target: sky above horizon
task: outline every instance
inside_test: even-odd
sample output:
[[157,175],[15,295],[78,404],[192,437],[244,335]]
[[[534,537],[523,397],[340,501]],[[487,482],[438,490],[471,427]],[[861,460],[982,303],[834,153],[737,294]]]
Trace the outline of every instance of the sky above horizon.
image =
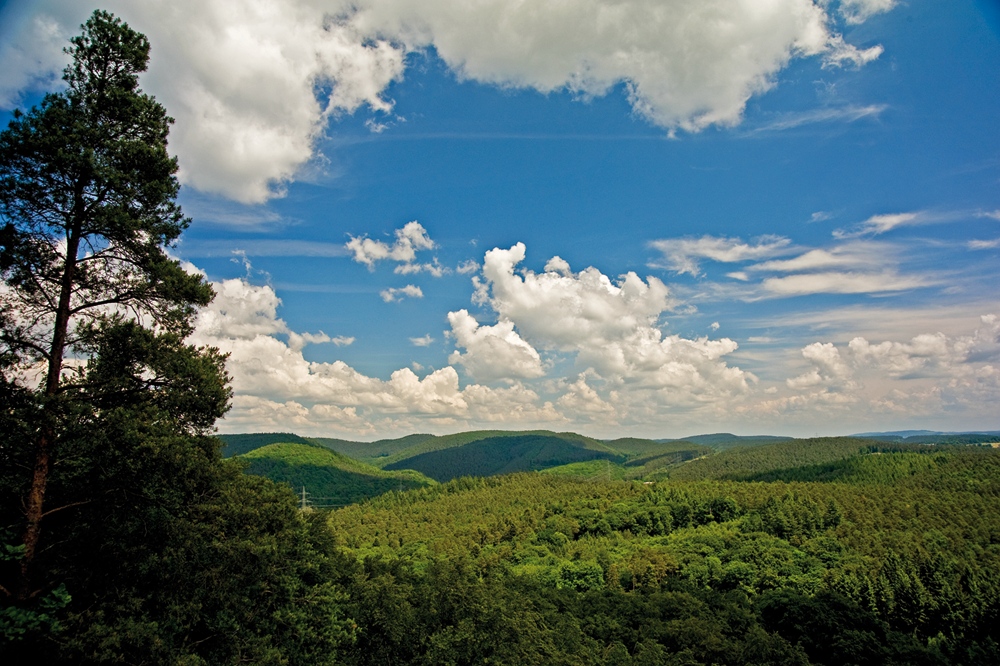
[[[141,84],[176,118],[169,144],[180,163],[181,203],[193,222],[171,253],[215,283],[216,301],[200,314],[193,340],[228,352],[235,397],[221,432],[282,431],[359,440],[484,428],[574,431],[598,437],[673,437],[719,431],[807,436],[908,429],[1000,430],[1000,4],[994,0],[619,0],[422,0],[175,0],[169,3],[110,0],[101,5],[150,38],[151,65]],[[0,3],[0,122],[59,86],[65,46],[94,8],[65,0]]]

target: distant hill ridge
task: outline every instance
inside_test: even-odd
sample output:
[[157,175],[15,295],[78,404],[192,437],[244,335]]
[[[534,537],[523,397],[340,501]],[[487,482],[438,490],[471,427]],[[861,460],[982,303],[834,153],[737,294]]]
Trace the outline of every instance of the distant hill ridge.
[[224,457],[231,457],[244,454],[257,449],[276,443],[287,443],[310,444],[308,440],[298,435],[287,433],[250,433],[246,434],[228,434],[216,435],[223,442],[222,453]]
[[529,434],[510,436],[497,436],[478,439],[461,445],[427,451],[384,466],[385,470],[414,469],[440,482],[447,481],[462,476],[491,476],[523,471],[538,471],[566,464],[599,459],[624,463],[626,456],[612,452],[603,447],[588,446],[590,442],[546,434]]
[[481,430],[441,436],[418,434],[372,442],[360,442],[331,438],[308,438],[290,433],[259,433],[220,436],[227,456],[237,455],[248,462],[248,471],[300,488],[333,504],[351,503],[393,490],[414,488],[463,476],[493,476],[525,471],[536,471],[587,478],[654,480],[664,479],[796,480],[803,478],[844,478],[856,473],[850,459],[871,451],[928,452],[927,445],[980,445],[994,443],[1000,435],[939,433],[927,435],[922,431],[903,431],[908,437],[890,433],[881,436],[798,439],[769,435],[739,436],[728,433],[698,435],[680,440],[656,440],[628,437],[602,441],[575,433],[542,430],[524,431]]
[[946,432],[923,430],[902,430],[904,431],[874,432],[852,435],[852,437],[860,437],[885,441],[895,441],[920,444],[976,444],[1000,441],[1000,431],[980,431]]

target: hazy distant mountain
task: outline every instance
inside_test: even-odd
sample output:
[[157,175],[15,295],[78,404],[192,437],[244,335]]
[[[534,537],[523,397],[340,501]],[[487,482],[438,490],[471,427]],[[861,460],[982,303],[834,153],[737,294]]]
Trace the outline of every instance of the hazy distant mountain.
[[933,431],[927,430],[902,430],[900,431],[870,432],[851,435],[849,436],[854,437],[883,438],[890,437],[896,437],[906,439],[914,437],[935,437],[978,434],[994,436],[1000,435],[1000,431],[989,431],[975,430],[956,432]]

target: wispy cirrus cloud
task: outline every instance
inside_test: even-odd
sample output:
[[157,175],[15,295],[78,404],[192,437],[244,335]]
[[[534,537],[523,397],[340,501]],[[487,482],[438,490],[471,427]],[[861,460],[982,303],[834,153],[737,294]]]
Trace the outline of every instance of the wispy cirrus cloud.
[[707,259],[722,263],[735,263],[768,257],[788,251],[789,239],[778,236],[764,236],[751,243],[745,242],[738,238],[710,236],[706,235],[699,238],[662,239],[649,242],[649,246],[661,252],[663,256],[663,261],[649,262],[651,267],[667,269],[679,274],[701,275],[700,260]]
[[930,286],[935,283],[928,278],[914,275],[904,276],[891,271],[875,273],[840,272],[828,271],[816,273],[808,273],[779,277],[766,278],[761,284],[763,291],[775,296],[799,296],[817,294],[872,294],[901,291]]
[[883,214],[873,215],[863,222],[848,229],[836,229],[831,233],[835,238],[842,239],[855,238],[867,235],[879,235],[899,227],[919,224],[928,222],[927,214],[919,212],[907,212],[903,213]]
[[250,257],[316,257],[323,258],[344,257],[349,255],[348,250],[341,244],[313,241],[285,239],[261,239],[243,240],[223,239],[189,240],[183,239],[179,246],[184,256],[191,258],[206,258],[232,256],[235,252]]
[[866,118],[878,118],[889,106],[884,104],[875,104],[860,106],[854,105],[841,107],[823,108],[800,112],[782,114],[769,122],[751,129],[753,133],[783,131],[807,125],[825,123],[850,123]]
[[[819,294],[883,294],[939,285],[940,278],[923,272],[908,273],[901,270],[901,256],[908,255],[903,244],[865,239],[848,240],[825,247],[809,249],[793,245],[788,238],[772,236],[746,242],[738,238],[705,236],[700,238],[661,239],[648,244],[663,253],[663,261],[650,262],[649,266],[669,269],[680,275],[687,273],[695,277],[702,277],[701,261],[709,260],[721,263],[744,263],[742,268],[724,273],[733,283],[700,282],[698,288],[676,285],[678,293],[688,300],[708,299],[713,301],[740,300],[745,302]],[[885,228],[907,223],[908,219],[877,222]],[[790,257],[759,259],[789,254],[795,254]]]
[[844,240],[866,236],[877,236],[900,228],[952,223],[982,218],[1000,219],[1000,211],[994,211],[966,210],[925,210],[872,215],[862,222],[849,227],[836,229],[832,232],[834,238]]
[[991,212],[979,210],[947,210],[943,211],[924,210],[918,211],[873,215],[864,221],[853,226],[834,230],[831,234],[838,239],[845,239],[880,235],[899,228],[951,223],[982,218],[1000,219],[1000,211]]
[[839,9],[840,13],[848,24],[855,25],[860,24],[877,14],[888,12],[898,4],[898,0],[841,0]]
[[873,268],[884,265],[887,259],[898,253],[896,248],[885,243],[861,242],[854,242],[827,249],[813,249],[791,259],[775,260],[750,265],[745,270],[756,272],[773,272],[784,273],[816,271],[835,268],[857,268],[868,267]]

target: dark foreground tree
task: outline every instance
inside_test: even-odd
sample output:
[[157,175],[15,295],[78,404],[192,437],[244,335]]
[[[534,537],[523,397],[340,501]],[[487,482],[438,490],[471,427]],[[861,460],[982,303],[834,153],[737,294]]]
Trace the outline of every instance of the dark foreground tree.
[[170,121],[161,105],[138,89],[138,74],[146,69],[150,47],[146,39],[106,13],[96,12],[68,50],[74,61],[65,71],[66,92],[47,95],[39,107],[26,114],[18,113],[0,137],[0,214],[4,219],[1,267],[7,288],[3,300],[3,344],[15,367],[44,370],[37,398],[39,417],[34,425],[32,475],[25,499],[20,580],[3,584],[8,593],[23,601],[39,591],[33,572],[45,517],[58,508],[46,500],[47,487],[65,421],[74,419],[72,394],[86,390],[67,369],[66,355],[93,343],[108,321],[143,318],[155,329],[183,335],[194,306],[208,303],[212,291],[199,276],[189,275],[165,254],[164,247],[175,240],[187,223],[174,201],[178,189],[176,160],[167,153],[166,142]]
[[137,87],[150,55],[146,38],[109,14],[98,10],[67,50],[74,58],[64,74],[67,90],[49,95],[28,113],[18,113],[0,137],[0,440],[0,661],[30,654],[30,663],[326,663],[346,633],[330,571],[334,561],[320,529],[297,512],[291,492],[243,475],[220,457],[212,426],[228,407],[230,391],[221,355],[185,344],[196,308],[211,301],[212,290],[202,277],[185,272],[165,251],[189,223],[175,202],[177,163],[167,152],[168,118],[163,107]]

